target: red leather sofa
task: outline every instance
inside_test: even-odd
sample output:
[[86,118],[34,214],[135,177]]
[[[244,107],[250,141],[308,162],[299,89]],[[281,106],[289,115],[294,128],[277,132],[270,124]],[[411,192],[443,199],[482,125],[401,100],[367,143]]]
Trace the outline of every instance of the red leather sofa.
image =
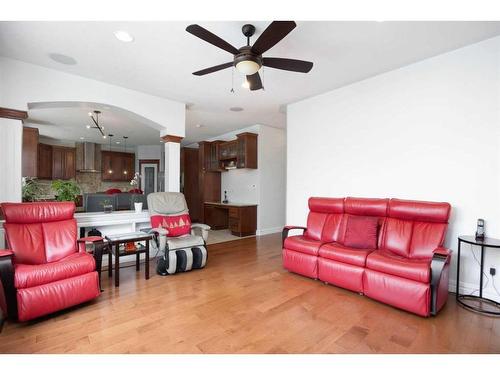
[[85,242],[102,241],[101,237],[84,238],[77,240],[77,226],[74,218],[75,204],[70,202],[42,202],[38,203],[3,203],[2,208],[5,219],[4,226],[8,250],[0,250],[0,278],[1,282],[0,295],[1,306],[5,317],[26,321],[94,299],[100,295],[99,277],[96,271],[96,258],[100,263],[102,255],[102,248],[96,247],[93,257],[85,251]]
[[[311,197],[309,201],[309,214],[307,220],[307,227],[286,226],[283,231],[283,265],[287,270],[351,290],[396,307],[423,316],[435,315],[445,304],[448,296],[448,285],[451,251],[443,247],[451,206],[447,203],[426,202],[395,199],[345,198],[327,198]],[[376,237],[371,248],[347,247],[344,242],[351,217],[376,221]],[[288,236],[291,229],[299,229],[303,231],[302,235]]]

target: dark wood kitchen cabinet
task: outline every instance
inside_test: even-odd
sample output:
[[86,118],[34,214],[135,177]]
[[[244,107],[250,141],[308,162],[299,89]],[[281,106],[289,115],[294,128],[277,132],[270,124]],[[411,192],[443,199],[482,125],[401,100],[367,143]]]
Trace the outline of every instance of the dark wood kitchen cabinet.
[[200,155],[202,159],[203,163],[201,166],[205,172],[222,172],[219,161],[220,147],[227,142],[217,140],[212,142],[205,141],[199,142]]
[[256,234],[257,220],[257,205],[226,204],[217,202],[204,202],[204,211],[205,223],[215,230],[225,229],[229,229],[233,235],[242,237]]
[[52,179],[58,179],[65,180],[74,179],[76,176],[76,155],[75,148],[70,147],[56,146],[52,146]]
[[101,159],[102,181],[111,181],[115,182],[122,181],[129,181],[133,178],[135,171],[135,154],[122,152],[106,151],[101,151]]
[[[206,201],[220,201],[221,193],[221,176],[220,169],[210,167],[214,166],[214,157],[218,163],[217,153],[213,153],[214,142],[199,142],[198,157],[198,188],[197,201],[199,218],[202,223],[204,222],[204,212],[203,203]],[[190,168],[186,163],[184,168]]]
[[253,133],[246,133],[237,134],[237,168],[245,168],[256,169],[258,168],[257,145],[257,139],[258,135]]
[[22,177],[37,177],[38,150],[39,136],[39,132],[37,128],[33,128],[23,127],[22,150]]
[[257,142],[258,134],[245,132],[236,135],[237,139],[231,141],[221,142],[217,145],[218,147],[219,170],[224,171],[236,168],[243,168],[258,169],[258,163],[257,148],[258,144]]
[[53,147],[50,145],[39,143],[38,146],[38,156],[37,177],[40,179],[52,179],[52,173]]
[[200,222],[200,214],[201,206],[200,199],[199,170],[199,164],[198,149],[194,148],[189,148],[183,147],[181,150],[181,180],[182,178],[181,191],[185,196],[192,222]]

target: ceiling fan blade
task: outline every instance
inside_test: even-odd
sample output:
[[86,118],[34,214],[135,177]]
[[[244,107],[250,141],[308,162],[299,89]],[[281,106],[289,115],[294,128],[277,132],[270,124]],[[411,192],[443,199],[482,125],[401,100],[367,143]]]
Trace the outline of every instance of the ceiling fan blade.
[[297,72],[307,73],[313,68],[313,63],[308,61],[299,60],[283,58],[263,58],[263,66],[279,69]]
[[186,31],[209,43],[229,52],[234,55],[239,53],[239,50],[230,44],[211,32],[196,24],[192,24],[187,27]]
[[252,91],[258,90],[263,88],[262,83],[260,76],[258,72],[254,73],[256,74],[251,75],[247,75],[246,78],[249,84],[249,89]]
[[259,37],[252,47],[252,52],[259,55],[263,54],[265,52],[274,46],[296,27],[296,23],[293,21],[273,21],[264,31]]
[[226,63],[214,66],[201,70],[192,73],[195,75],[199,76],[204,75],[218,71],[224,69],[228,68],[232,66],[233,66],[233,62],[228,62],[230,63]]

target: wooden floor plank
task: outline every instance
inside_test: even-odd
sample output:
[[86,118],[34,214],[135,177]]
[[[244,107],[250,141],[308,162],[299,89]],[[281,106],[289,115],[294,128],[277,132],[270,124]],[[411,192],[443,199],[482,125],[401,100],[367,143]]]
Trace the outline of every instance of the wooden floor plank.
[[388,306],[352,292],[287,272],[281,266],[280,235],[269,235],[209,246],[209,259],[205,269],[164,277],[153,275],[148,281],[132,267],[120,271],[120,287],[116,288],[104,272],[102,296],[92,302],[27,323],[6,322],[0,335],[0,353],[500,353],[500,319],[475,314],[458,306],[451,294],[448,303],[438,317],[422,318]]

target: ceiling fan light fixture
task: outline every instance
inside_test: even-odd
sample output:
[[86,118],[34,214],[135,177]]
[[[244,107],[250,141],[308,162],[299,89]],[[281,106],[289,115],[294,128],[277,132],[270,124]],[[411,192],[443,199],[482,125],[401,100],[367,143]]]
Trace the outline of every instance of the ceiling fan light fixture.
[[236,63],[236,69],[241,73],[247,75],[252,75],[259,71],[260,67],[260,65],[256,62],[252,60],[243,60]]

